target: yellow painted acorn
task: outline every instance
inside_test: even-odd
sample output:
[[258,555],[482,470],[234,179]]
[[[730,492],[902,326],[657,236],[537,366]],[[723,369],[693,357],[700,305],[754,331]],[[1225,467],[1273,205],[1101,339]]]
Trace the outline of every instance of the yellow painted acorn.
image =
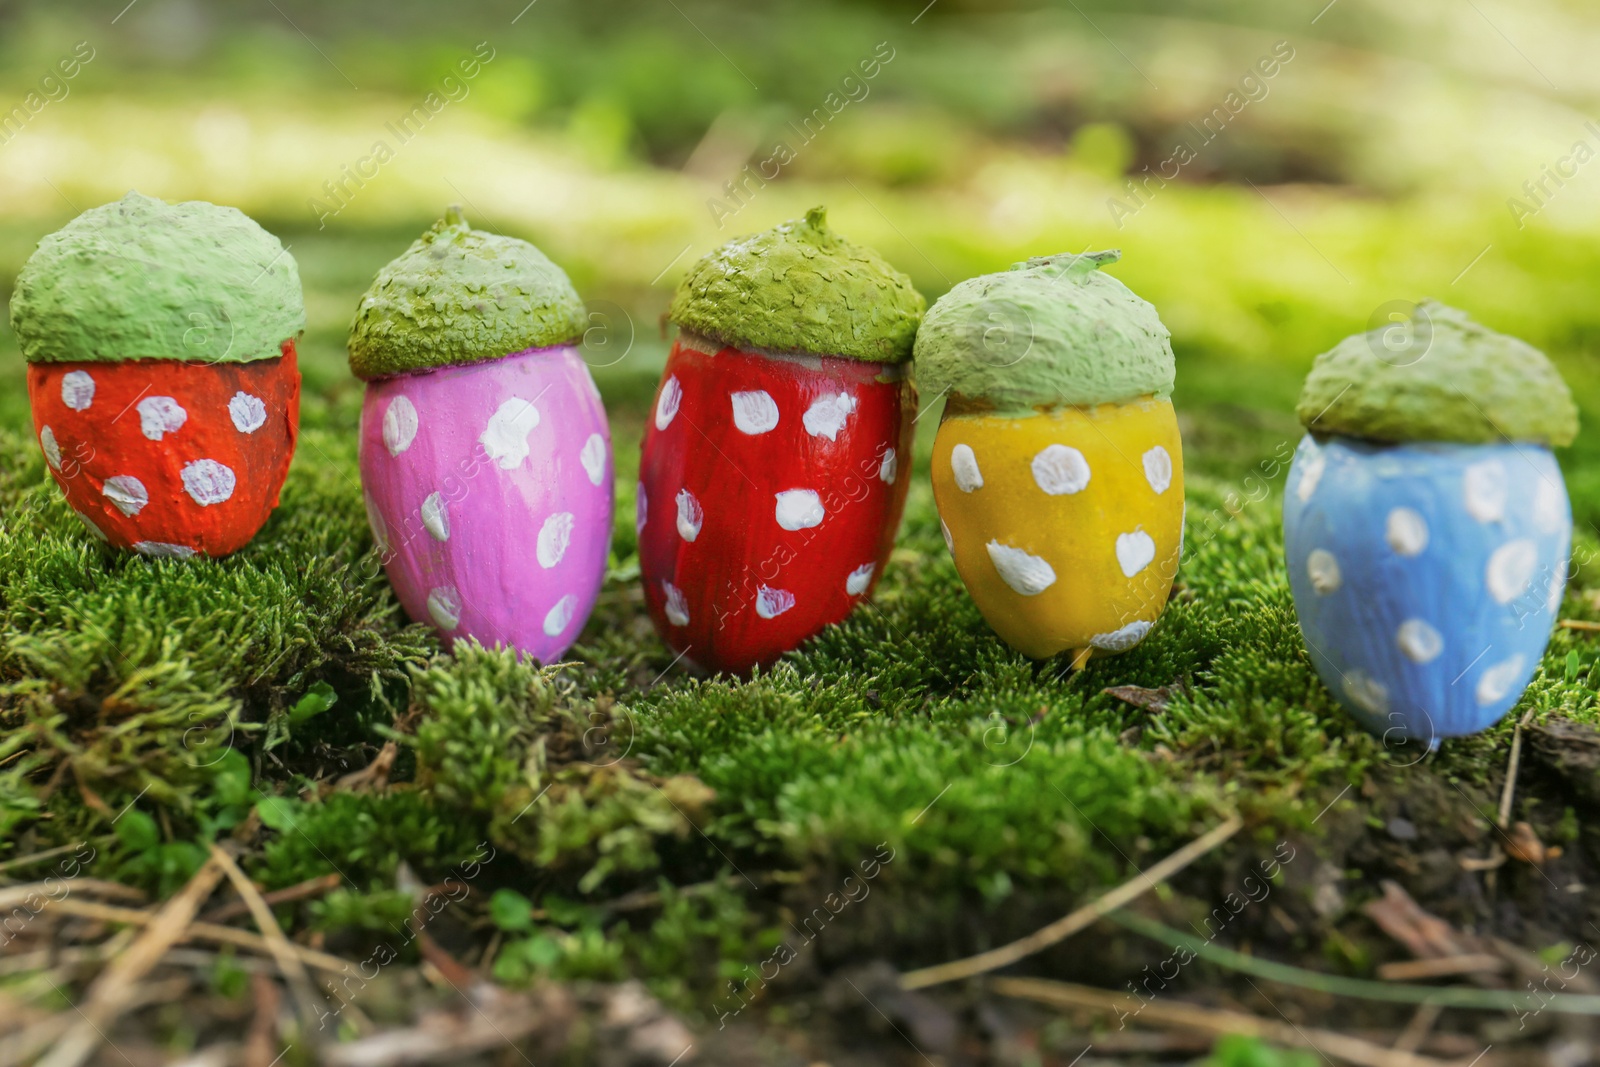
[[1014,649],[1038,659],[1071,650],[1080,664],[1094,651],[1121,652],[1143,641],[1165,606],[1181,553],[1184,503],[1181,439],[1170,397],[1175,372],[1169,334],[1153,307],[1099,268],[1120,258],[1119,251],[1034,258],[1006,272],[970,279],[957,285],[929,310],[916,338],[916,374],[923,393],[948,396],[931,463],[933,484],[944,533],[962,580],[988,622]]

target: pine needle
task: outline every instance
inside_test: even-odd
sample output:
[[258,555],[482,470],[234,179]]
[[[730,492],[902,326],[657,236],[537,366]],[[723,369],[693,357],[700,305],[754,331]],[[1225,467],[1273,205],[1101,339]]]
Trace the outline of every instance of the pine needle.
[[1600,995],[1555,993],[1542,996],[1503,990],[1399,984],[1323,973],[1251,956],[1190,936],[1156,921],[1119,911],[1108,918],[1143,936],[1189,952],[1224,969],[1291,986],[1332,995],[1391,1003],[1435,1003],[1441,1007],[1489,1011],[1520,1012],[1546,1010],[1561,1014],[1587,1016],[1600,1015]]

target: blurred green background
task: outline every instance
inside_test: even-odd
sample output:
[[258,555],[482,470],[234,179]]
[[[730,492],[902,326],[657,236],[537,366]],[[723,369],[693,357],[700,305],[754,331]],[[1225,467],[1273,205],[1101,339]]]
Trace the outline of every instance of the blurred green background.
[[[567,268],[596,313],[590,356],[608,396],[649,389],[664,353],[659,317],[686,266],[715,245],[826,203],[838,230],[877,246],[933,300],[957,280],[1036,254],[1119,246],[1119,276],[1157,305],[1176,336],[1181,406],[1234,405],[1284,423],[1309,359],[1395,301],[1434,295],[1550,350],[1591,414],[1600,411],[1593,354],[1600,331],[1600,167],[1584,154],[1600,152],[1599,9],[1578,0],[1333,0],[1067,0],[1059,4],[965,0],[735,4],[699,0],[319,3],[302,0],[117,0],[101,5],[0,1],[0,296],[38,239],[79,211],[127,192],[235,204],[284,238],[301,264],[309,302],[308,393],[343,400],[342,336],[369,277],[453,201],[479,226],[530,238]],[[14,334],[0,325],[0,423],[19,427],[27,417]],[[1583,442],[1567,457],[1580,518],[1596,519],[1590,498]]]

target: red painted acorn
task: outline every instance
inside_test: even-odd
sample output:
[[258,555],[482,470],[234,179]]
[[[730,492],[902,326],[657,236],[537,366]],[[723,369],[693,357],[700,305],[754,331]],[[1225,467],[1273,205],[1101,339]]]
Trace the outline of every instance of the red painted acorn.
[[641,573],[651,618],[669,645],[701,668],[738,673],[771,661],[846,615],[872,590],[888,557],[905,503],[916,397],[905,365],[925,303],[908,280],[873,251],[846,241],[827,229],[821,207],[804,218],[720,248],[697,262],[676,292],[669,316],[680,328],[645,430],[637,508]]
[[199,202],[169,204],[131,192],[123,200],[90,210],[42,241],[19,274],[10,317],[28,364],[28,384],[36,434],[51,473],[91,532],[119,548],[172,558],[227,555],[248,544],[277,504],[297,438],[299,387],[295,341],[306,325],[296,262],[273,236],[235,209]]

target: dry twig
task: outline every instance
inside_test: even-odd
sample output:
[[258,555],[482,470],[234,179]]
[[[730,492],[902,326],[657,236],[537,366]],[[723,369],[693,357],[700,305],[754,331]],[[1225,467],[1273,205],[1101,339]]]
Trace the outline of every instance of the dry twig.
[[[260,898],[272,907],[321,895],[338,887],[343,879],[338,873],[330,873],[282,889],[262,893]],[[212,909],[201,916],[201,921],[221,923],[251,913],[248,903],[241,899]]]
[[73,892],[142,904],[146,898],[144,893],[132,887],[99,879],[80,877],[71,880],[61,879],[54,889],[43,882],[38,882],[0,888],[0,912],[9,912],[26,904],[30,898],[41,898],[48,903],[57,902],[52,894],[62,887],[68,887],[68,894]]
[[[78,1067],[88,1059],[105,1038],[104,1032],[135,999],[139,981],[158,963],[169,947],[183,940],[202,903],[209,897],[223,876],[223,868],[214,857],[201,866],[189,883],[155,913],[141,936],[125,951],[117,956],[90,986],[83,1003],[75,1009],[79,1018],[40,1061],[38,1067]],[[71,901],[59,901],[57,907]]]
[[1522,742],[1522,732],[1533,716],[1533,709],[1529,708],[1515,726],[1498,813],[1497,823],[1502,832],[1508,827],[1519,767]]
[[[184,939],[232,945],[270,957],[274,954],[264,937],[234,927],[195,921],[187,927]],[[107,922],[145,926],[155,921],[157,914],[147,911],[66,899],[54,906],[59,912]],[[344,959],[290,942],[289,948],[307,966],[332,974],[346,975],[355,973],[353,964]]]
[[974,956],[907,973],[900,978],[902,989],[913,990],[977,975],[1014,963],[1059,942],[1094,923],[1105,915],[1122,907],[1202,857],[1231,838],[1244,824],[1238,816],[1232,816],[1223,823],[1091,903],[1017,941]]
[[1377,968],[1378,978],[1391,981],[1406,981],[1484,973],[1498,974],[1508,970],[1507,962],[1498,956],[1485,953],[1473,953],[1446,957],[1384,963]]
[[[1279,1044],[1304,1048],[1363,1067],[1443,1067],[1448,1062],[1374,1044],[1344,1034],[1265,1019],[1243,1012],[1205,1008],[1186,1003],[1155,1000],[1141,1003],[1140,1018],[1158,1027],[1194,1030],[1218,1036],[1236,1034],[1261,1038]],[[1112,1012],[1122,1011],[1127,995],[1094,988],[1046,980],[1002,977],[992,980],[992,989],[1005,995],[1060,1007]]]
[[229,855],[215,844],[211,845],[212,860],[221,866],[235,889],[242,897],[298,1004],[304,1024],[308,1025],[323,1015],[323,1004],[316,994],[304,964],[294,951],[292,944],[282,932],[268,904],[263,900],[260,892]]
[[276,1035],[277,1017],[281,1002],[279,987],[263,973],[252,974],[252,988],[256,1010],[247,1034],[244,1052],[245,1067],[271,1067],[276,1057],[277,1045]]
[[1405,1029],[1396,1040],[1393,1046],[1397,1051],[1412,1053],[1416,1052],[1431,1032],[1443,1010],[1439,1004],[1430,1002],[1419,1005]]

